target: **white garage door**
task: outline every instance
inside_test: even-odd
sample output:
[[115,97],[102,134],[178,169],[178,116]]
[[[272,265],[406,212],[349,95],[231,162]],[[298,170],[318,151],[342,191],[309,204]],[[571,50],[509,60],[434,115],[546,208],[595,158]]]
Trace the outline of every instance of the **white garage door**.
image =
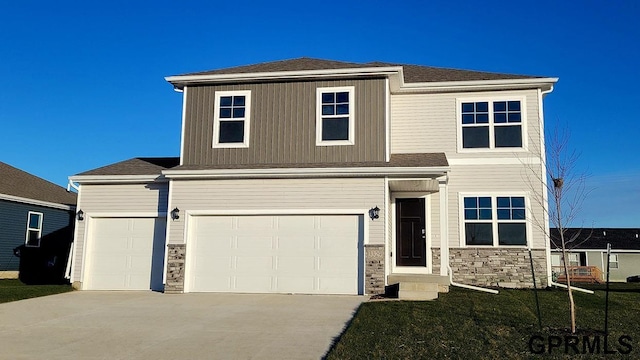
[[90,237],[87,247],[88,251],[85,288],[92,290],[162,290],[162,279],[166,222],[165,218],[99,218],[91,220],[90,229]]
[[362,292],[358,265],[362,263],[360,245],[362,241],[362,216],[352,215],[282,215],[278,216],[195,216],[190,224],[190,237],[188,247],[188,290],[195,292],[225,292],[357,294]]

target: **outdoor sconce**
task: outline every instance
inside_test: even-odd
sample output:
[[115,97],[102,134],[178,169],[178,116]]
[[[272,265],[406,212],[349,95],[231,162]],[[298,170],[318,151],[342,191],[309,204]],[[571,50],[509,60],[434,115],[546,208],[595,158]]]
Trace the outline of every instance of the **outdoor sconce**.
[[84,212],[81,210],[79,210],[76,215],[78,221],[83,221],[84,219]]
[[380,208],[379,210],[378,206],[374,206],[376,207],[370,209],[369,211],[369,215],[372,220],[374,220],[379,218],[379,214]]
[[171,218],[174,220],[176,220],[180,218],[179,213],[180,211],[177,207],[173,209],[170,214],[171,214]]

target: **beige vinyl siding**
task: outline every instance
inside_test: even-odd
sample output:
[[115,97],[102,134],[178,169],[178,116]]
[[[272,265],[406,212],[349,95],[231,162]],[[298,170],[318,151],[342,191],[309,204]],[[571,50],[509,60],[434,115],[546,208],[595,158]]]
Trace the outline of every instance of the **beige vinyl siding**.
[[[621,282],[625,282],[627,277],[634,275],[640,275],[640,251],[635,253],[631,252],[620,253],[612,249],[611,255],[616,254],[618,257],[618,268],[610,268],[610,281]],[[601,269],[603,276],[603,280],[606,280],[607,257],[606,251],[587,251],[586,254],[588,266],[596,266]]]
[[416,153],[445,152],[448,159],[462,158],[493,157],[513,157],[513,151],[507,151],[497,150],[472,153],[466,152],[458,153],[457,141],[458,137],[457,98],[484,98],[499,100],[502,96],[507,97],[516,96],[526,98],[524,106],[527,126],[526,140],[531,150],[535,153],[539,153],[540,135],[540,127],[538,109],[538,98],[536,90],[523,90],[521,91],[483,92],[473,93],[415,94],[392,94],[390,106],[391,110],[391,153]]
[[96,214],[100,215],[111,214],[118,216],[137,213],[153,214],[167,211],[168,191],[168,183],[153,183],[149,184],[120,184],[98,185],[82,184],[77,209],[84,211],[85,221],[76,221],[77,227],[77,236],[74,242],[75,251],[73,280],[80,282],[86,235],[86,227],[90,217]]
[[[385,79],[369,79],[367,80],[346,80],[245,84],[189,87],[187,96],[183,159],[185,165],[281,163],[340,162],[384,161],[385,152]],[[316,88],[355,86],[355,108],[355,144],[342,146],[316,146]],[[251,90],[250,141],[248,148],[212,148],[213,135],[215,91]]]
[[463,166],[452,166],[449,181],[449,247],[460,247],[463,243],[460,232],[460,225],[465,220],[460,217],[460,193],[472,194],[477,193],[492,195],[513,195],[525,194],[533,211],[527,212],[527,219],[530,225],[532,239],[528,239],[534,248],[545,248],[546,244],[544,232],[541,227],[544,222],[544,212],[539,203],[539,195],[533,196],[529,181],[531,181],[540,195],[542,190],[542,184],[533,180],[526,180],[530,177],[535,177],[535,175],[530,175],[528,170],[522,165],[504,165],[490,166],[467,165]]
[[[385,220],[384,201],[384,178],[352,179],[329,179],[258,179],[236,180],[174,180],[172,187],[172,205],[181,209],[181,213],[195,210],[214,211],[248,211],[255,210],[257,214],[262,211],[319,210],[339,209],[344,210],[362,210],[361,214],[376,206],[381,207],[380,218],[373,221],[365,214],[365,226],[369,226],[369,236],[368,243],[377,244],[384,244],[384,224]],[[181,216],[180,220],[170,222],[169,242],[179,244],[185,242],[184,227],[187,216]]]

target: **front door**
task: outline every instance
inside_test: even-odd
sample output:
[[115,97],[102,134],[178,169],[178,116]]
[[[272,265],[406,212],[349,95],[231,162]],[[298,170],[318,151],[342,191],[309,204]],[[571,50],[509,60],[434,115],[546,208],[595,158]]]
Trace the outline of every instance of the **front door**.
[[425,198],[408,198],[406,199],[396,199],[396,255],[396,266],[426,266],[426,238],[425,215]]

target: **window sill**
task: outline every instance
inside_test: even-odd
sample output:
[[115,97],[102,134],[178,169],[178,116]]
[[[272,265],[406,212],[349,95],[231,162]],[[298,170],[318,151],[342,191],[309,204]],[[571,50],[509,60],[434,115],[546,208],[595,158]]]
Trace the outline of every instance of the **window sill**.
[[343,146],[354,145],[354,142],[350,140],[337,140],[333,141],[318,141],[316,142],[316,146]]
[[214,143],[212,147],[213,148],[249,148],[249,144],[245,143]]

